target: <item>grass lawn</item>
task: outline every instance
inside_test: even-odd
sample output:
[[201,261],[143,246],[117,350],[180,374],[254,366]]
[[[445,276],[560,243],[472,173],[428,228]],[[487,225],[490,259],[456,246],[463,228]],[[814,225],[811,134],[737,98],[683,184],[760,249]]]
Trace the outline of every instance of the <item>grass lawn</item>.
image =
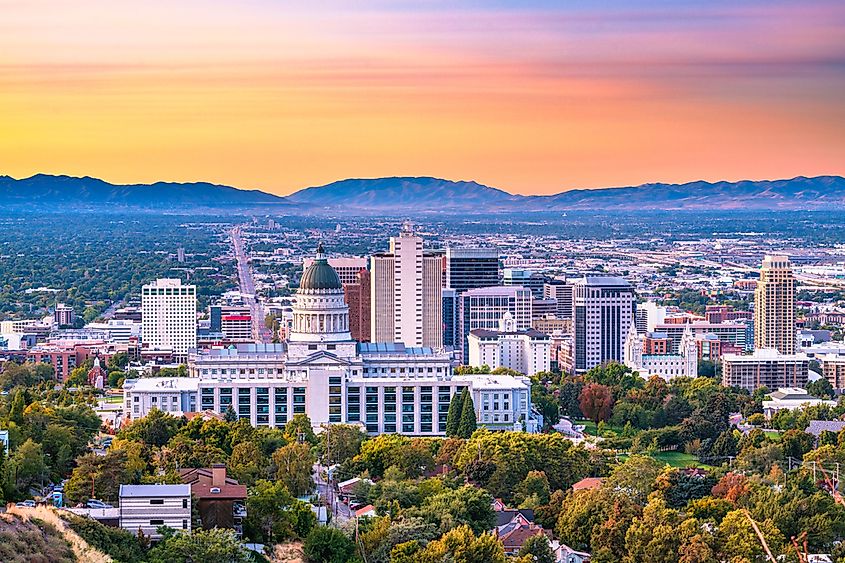
[[120,403],[124,400],[122,395],[116,395],[112,396],[110,395],[105,397],[105,402],[110,403]]
[[763,432],[766,436],[766,437],[776,442],[781,440],[781,435],[778,431],[777,431],[768,430]]
[[[699,462],[698,457],[694,455],[678,451],[668,451],[664,452],[659,452],[651,456],[656,460],[665,463],[674,468],[682,468],[690,466],[699,467],[706,469],[712,468],[712,466]],[[626,459],[628,456],[623,455],[618,457],[622,460]]]
[[[587,420],[575,420],[572,424],[579,425],[583,425],[585,434],[592,436],[596,436],[597,429],[597,425],[593,421]],[[605,423],[605,429],[615,432],[617,435],[621,435],[624,427],[616,426]]]

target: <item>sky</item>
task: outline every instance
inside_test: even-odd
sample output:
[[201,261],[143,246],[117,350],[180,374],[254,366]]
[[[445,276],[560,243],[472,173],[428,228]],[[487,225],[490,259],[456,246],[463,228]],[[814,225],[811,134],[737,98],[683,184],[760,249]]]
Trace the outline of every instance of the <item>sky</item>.
[[99,177],[112,182],[207,181],[282,194],[344,178],[417,175],[476,181],[515,193],[549,194],[569,189],[705,180],[772,179],[845,173],[845,3],[841,0],[763,1],[615,0],[596,1],[324,0],[146,0],[139,2],[104,0],[0,0],[0,174],[22,177],[44,173]]

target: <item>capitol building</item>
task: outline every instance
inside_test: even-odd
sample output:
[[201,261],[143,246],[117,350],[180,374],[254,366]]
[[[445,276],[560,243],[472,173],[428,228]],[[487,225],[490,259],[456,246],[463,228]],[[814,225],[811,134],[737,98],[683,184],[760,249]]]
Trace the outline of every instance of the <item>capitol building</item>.
[[532,411],[529,378],[500,375],[457,375],[451,351],[420,347],[407,347],[401,343],[360,343],[351,338],[342,282],[319,246],[314,262],[303,272],[293,312],[293,326],[286,342],[275,344],[244,344],[188,352],[188,378],[145,378],[127,381],[124,387],[124,412],[127,421],[143,417],[154,407],[177,416],[191,412],[225,413],[231,406],[238,417],[258,427],[282,427],[296,414],[307,414],[315,427],[328,423],[361,424],[369,434],[392,433],[425,436],[444,436],[446,417],[452,396],[466,389],[473,395],[478,424],[492,429],[537,431],[540,422]]

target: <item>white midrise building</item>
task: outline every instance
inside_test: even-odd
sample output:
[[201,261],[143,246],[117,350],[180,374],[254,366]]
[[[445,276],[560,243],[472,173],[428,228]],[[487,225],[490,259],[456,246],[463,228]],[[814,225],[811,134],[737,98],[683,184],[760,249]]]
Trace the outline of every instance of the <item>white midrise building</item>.
[[534,329],[517,330],[515,321],[510,313],[505,313],[499,324],[499,330],[479,329],[471,330],[468,336],[469,352],[468,365],[477,367],[486,365],[493,369],[500,367],[505,367],[530,376],[542,371],[549,371],[551,367],[551,340],[549,336]]
[[453,395],[467,389],[472,393],[479,423],[493,428],[537,430],[538,421],[531,408],[530,383],[527,378],[485,375],[454,375],[451,354],[426,347],[410,347],[400,343],[359,343],[350,338],[348,310],[339,278],[319,247],[316,259],[303,275],[293,312],[292,329],[287,342],[278,344],[248,344],[191,352],[188,363],[190,376],[176,383],[179,393],[155,382],[163,378],[141,379],[124,388],[126,415],[129,419],[145,416],[153,404],[152,396],[164,394],[172,410],[175,395],[183,408],[224,413],[231,407],[239,417],[258,427],[282,427],[296,414],[307,414],[315,426],[327,423],[361,423],[370,434],[391,433],[429,436],[444,435],[449,403]]
[[188,350],[197,347],[197,306],[196,285],[183,285],[179,279],[161,278],[150,284],[142,286],[141,298],[142,320],[142,341],[144,345],[153,348],[171,347],[175,355],[181,359],[186,358]]

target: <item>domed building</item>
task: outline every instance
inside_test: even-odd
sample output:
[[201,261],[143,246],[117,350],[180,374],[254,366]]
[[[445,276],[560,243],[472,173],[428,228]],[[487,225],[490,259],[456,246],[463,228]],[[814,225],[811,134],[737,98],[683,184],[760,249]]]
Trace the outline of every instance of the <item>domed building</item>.
[[[369,434],[392,433],[426,436],[444,435],[449,404],[453,395],[467,389],[472,393],[479,423],[492,429],[536,431],[540,422],[532,415],[529,379],[498,375],[454,375],[452,354],[425,347],[407,347],[401,343],[359,343],[352,339],[349,330],[349,311],[344,299],[343,286],[337,273],[328,262],[321,243],[312,264],[303,271],[294,306],[291,330],[287,342],[276,344],[245,344],[208,350],[193,350],[189,355],[189,373],[196,384],[194,395],[181,398],[184,408],[225,413],[231,406],[239,417],[258,427],[283,427],[295,414],[307,414],[315,428],[327,423],[360,424]],[[124,386],[126,411],[128,419],[139,418],[148,412],[146,405],[160,404],[161,400],[151,401],[151,394],[166,392],[168,386],[155,381],[163,378],[143,378]]]

